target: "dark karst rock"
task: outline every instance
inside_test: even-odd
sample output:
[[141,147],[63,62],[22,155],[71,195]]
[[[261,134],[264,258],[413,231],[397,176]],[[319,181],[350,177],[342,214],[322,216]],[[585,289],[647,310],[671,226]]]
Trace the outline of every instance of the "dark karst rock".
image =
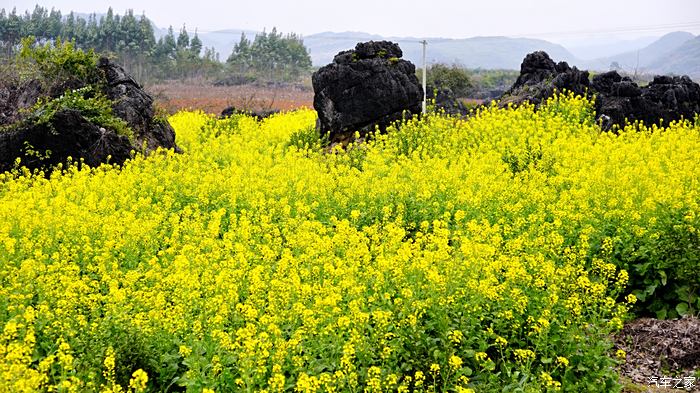
[[692,120],[696,114],[700,113],[700,85],[694,82],[687,76],[656,76],[649,84],[641,89],[641,95],[646,101],[660,105],[660,117],[667,121],[679,120],[681,117]]
[[411,62],[401,59],[403,53],[397,44],[386,41],[358,43],[354,50],[344,51],[335,56],[333,63],[323,67],[313,74],[312,80],[314,91],[314,107],[318,114],[321,133],[329,132],[330,142],[346,143],[353,139],[357,130],[363,136],[377,127],[382,130],[395,121],[421,112],[423,95],[423,90],[415,74],[415,67]]
[[37,102],[42,95],[42,86],[38,80],[34,79],[25,82],[9,83],[0,86],[0,125],[12,124],[20,119],[21,111],[28,109]]
[[[17,157],[21,159],[21,165],[31,169],[44,168],[65,162],[70,157],[77,163],[81,158],[86,165],[95,166],[105,162],[121,164],[130,157],[130,151],[151,151],[161,147],[181,151],[175,143],[175,133],[167,120],[156,117],[152,97],[118,65],[106,58],[100,58],[95,73],[100,81],[87,81],[71,78],[68,83],[61,81],[44,86],[37,82],[17,84],[10,83],[0,87],[0,96],[7,97],[0,106],[0,126],[4,126],[0,133],[0,172],[12,169],[15,165]],[[42,97],[53,100],[65,92],[57,92],[57,86],[70,85],[70,89],[79,89],[90,86],[94,89],[100,89],[110,101],[113,115],[125,121],[134,134],[133,139],[92,122],[77,109],[61,109],[38,122],[34,114],[26,114]]]
[[21,165],[31,169],[56,165],[65,162],[70,156],[76,161],[81,157],[88,166],[97,166],[102,163],[110,162],[117,163],[122,163],[130,157],[130,152],[133,148],[128,137],[107,130],[86,120],[78,111],[70,109],[56,112],[49,123],[43,124],[30,124],[15,130],[11,130],[0,133],[0,173],[13,169],[17,157],[21,157]]
[[641,121],[648,125],[655,124],[660,125],[661,121],[665,123],[683,118],[692,120],[696,114],[700,112],[700,86],[686,76],[682,77],[658,76],[647,86],[640,87],[629,78],[620,76],[615,70],[594,76],[592,83],[593,91],[597,94],[596,111],[598,117],[606,116],[606,124],[602,124],[604,129],[609,129],[614,125],[623,126],[626,122]]
[[565,62],[555,63],[546,52],[538,51],[527,55],[523,61],[520,74],[514,85],[501,97],[501,106],[506,106],[510,103],[518,105],[528,101],[536,105],[540,104],[549,97],[553,96],[555,91],[561,92],[565,90],[580,94],[586,94],[589,84],[589,73],[570,66]]
[[126,121],[135,134],[137,151],[145,142],[147,151],[154,150],[159,147],[166,148],[171,148],[180,153],[179,147],[175,143],[175,135],[174,131],[168,122],[156,118],[152,97],[144,91],[140,85],[119,65],[106,58],[100,58],[99,67],[104,73],[107,85],[105,93],[113,103],[112,108],[116,116]]
[[522,64],[520,74],[515,84],[502,96],[500,105],[505,107],[508,103],[519,104],[528,101],[538,105],[556,92],[570,91],[576,94],[596,97],[595,107],[598,120],[604,130],[610,130],[614,125],[623,126],[628,122],[643,121],[646,125],[665,123],[683,118],[692,120],[700,110],[700,86],[686,76],[656,76],[648,86],[639,87],[631,78],[620,76],[616,70],[595,75],[589,84],[587,71],[580,71],[564,62],[555,64],[545,52],[535,52],[527,55]]

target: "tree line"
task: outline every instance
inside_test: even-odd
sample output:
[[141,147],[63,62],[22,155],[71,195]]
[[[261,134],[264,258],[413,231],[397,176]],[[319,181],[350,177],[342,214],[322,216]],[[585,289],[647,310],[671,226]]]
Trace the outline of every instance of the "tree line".
[[243,32],[239,41],[235,46],[227,61],[228,68],[236,74],[271,80],[291,80],[298,79],[303,72],[310,70],[312,66],[311,59],[301,37],[293,33],[284,35],[274,28],[268,33],[264,32],[256,35],[252,43]]
[[95,14],[84,17],[71,12],[64,17],[59,10],[45,8],[37,5],[31,13],[18,14],[15,8],[9,12],[0,8],[0,50],[5,57],[11,57],[18,51],[22,37],[34,36],[38,44],[54,41],[58,39],[74,41],[76,47],[114,56],[139,80],[183,79],[200,77],[209,78],[220,78],[228,74],[239,74],[255,79],[289,80],[297,78],[311,67],[311,60],[301,38],[294,34],[283,35],[273,28],[271,32],[256,35],[252,42],[244,34],[226,63],[222,63],[217,52],[212,48],[204,48],[196,30],[191,37],[184,25],[176,35],[171,25],[165,35],[157,39],[152,23],[145,15],[135,16],[131,9],[123,15],[115,14],[110,7],[106,14],[99,17]]

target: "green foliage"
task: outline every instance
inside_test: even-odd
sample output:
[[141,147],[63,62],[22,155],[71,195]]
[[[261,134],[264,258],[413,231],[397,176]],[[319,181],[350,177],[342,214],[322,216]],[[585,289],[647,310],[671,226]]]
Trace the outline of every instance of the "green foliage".
[[111,101],[101,91],[102,76],[97,66],[98,57],[92,50],[84,51],[76,48],[74,42],[58,39],[54,42],[49,42],[38,46],[34,37],[29,37],[22,40],[22,46],[17,56],[18,68],[25,78],[40,79],[47,96],[41,98],[30,108],[25,111],[24,119],[15,125],[25,122],[50,125],[56,113],[60,111],[70,109],[79,111],[88,121],[128,137],[133,141],[133,132],[124,121],[113,114]]
[[491,90],[508,90],[515,82],[519,74],[519,71],[513,70],[497,70],[473,69],[469,70],[469,74],[473,81],[475,90],[483,92],[487,92]]
[[548,174],[552,174],[554,165],[554,161],[551,157],[547,157],[544,152],[541,144],[533,145],[526,141],[524,148],[516,149],[507,148],[502,159],[508,166],[510,170],[514,175],[529,170],[538,170]]
[[630,275],[630,288],[639,300],[636,311],[644,315],[648,315],[663,319],[696,314],[700,308],[700,245],[700,238],[697,231],[700,221],[692,211],[676,209],[672,206],[658,206],[658,211],[653,226],[639,236],[626,231],[616,236],[611,253],[616,263],[628,270]]
[[[448,66],[448,65],[438,63],[430,66],[427,73],[427,89],[429,94],[436,89],[449,89],[458,97],[468,97],[473,85],[471,79],[467,70],[457,65]],[[422,69],[417,69],[417,78],[422,81]]]
[[239,133],[239,121],[248,116],[244,114],[234,114],[224,118],[211,117],[201,127],[197,135],[197,140],[202,143],[207,140],[211,140],[223,136],[228,136]]
[[76,48],[73,41],[63,41],[59,38],[52,42],[48,42],[43,45],[37,45],[36,38],[31,36],[22,39],[21,48],[18,54],[18,62],[26,70],[35,70],[39,75],[35,75],[30,71],[28,76],[32,77],[39,76],[42,80],[54,83],[71,79],[80,81],[86,84],[95,83],[99,78],[99,72],[97,68],[97,56],[93,50],[85,51]]
[[176,40],[171,26],[167,35],[156,41],[152,23],[143,15],[136,17],[131,9],[123,15],[115,14],[111,8],[100,19],[94,14],[84,18],[71,13],[63,17],[60,12],[37,6],[31,14],[17,15],[15,9],[7,15],[4,9],[0,10],[0,48],[6,57],[11,57],[20,45],[22,37],[34,36],[39,43],[53,42],[58,39],[69,41],[75,47],[114,57],[138,80],[165,79],[208,76],[218,74],[221,69],[217,53],[211,48],[203,48],[197,33],[191,38],[183,25]]
[[252,77],[258,79],[285,81],[295,81],[304,73],[308,72],[312,67],[311,59],[301,37],[295,34],[281,35],[274,27],[270,33],[263,32],[256,35],[252,42],[243,34],[227,60],[228,72],[234,74]]
[[23,162],[20,158],[20,162],[22,165],[26,165],[30,163],[38,162],[42,162],[49,159],[52,155],[52,151],[47,149],[43,151],[36,150],[28,141],[24,141],[23,146],[24,144],[24,153],[25,159]]
[[30,114],[29,120],[37,124],[45,124],[50,125],[53,118],[57,112],[64,110],[71,109],[79,111],[83,117],[95,124],[114,131],[119,135],[123,135],[129,137],[133,142],[134,134],[125,121],[115,116],[112,111],[111,102],[99,91],[91,87],[67,91],[62,95],[55,99],[47,98],[41,99],[29,110]]

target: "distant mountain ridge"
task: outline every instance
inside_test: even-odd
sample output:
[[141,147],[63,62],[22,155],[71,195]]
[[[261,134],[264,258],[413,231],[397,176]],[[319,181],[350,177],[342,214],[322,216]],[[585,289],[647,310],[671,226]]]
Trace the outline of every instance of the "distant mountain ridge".
[[612,38],[604,41],[598,40],[579,40],[563,42],[560,43],[577,57],[588,61],[617,55],[621,53],[635,51],[645,47],[659,39],[659,36],[645,36],[632,39],[620,39]]
[[[526,54],[542,49],[557,61],[567,61],[570,65],[595,71],[607,71],[615,61],[625,71],[632,72],[636,69],[640,72],[648,73],[688,75],[695,79],[700,79],[700,39],[689,32],[672,32],[653,40],[648,37],[627,42],[631,49],[639,47],[640,42],[651,42],[640,49],[630,50],[611,56],[602,57],[592,60],[582,60],[562,45],[539,39],[500,37],[476,37],[460,39],[440,38],[427,38],[427,63],[437,63],[458,64],[470,68],[495,69],[511,69],[518,70]],[[420,43],[422,39],[413,37],[389,37],[361,32],[322,32],[303,37],[304,43],[309,50],[314,66],[322,66],[329,63],[338,52],[354,48],[358,42],[373,40],[390,40],[398,43],[404,52],[404,57],[418,66],[422,65],[422,47]],[[244,32],[251,40],[260,31],[237,29],[228,29],[215,31],[199,31],[198,34],[205,47],[213,47],[219,52],[221,61],[225,61]],[[154,26],[156,38],[166,34],[168,29]],[[619,41],[614,44],[620,48],[624,47],[624,41]],[[179,29],[174,27],[176,35]],[[195,31],[189,31],[191,37]]]
[[[595,71],[606,71],[614,67],[629,72],[687,75],[700,80],[700,37],[687,32],[679,31],[666,34],[655,40],[651,37],[642,37],[627,41],[617,40],[602,42],[571,46],[581,57],[577,56],[564,46],[541,39],[501,37],[475,37],[459,39],[441,38],[428,38],[427,62],[457,64],[470,68],[495,69],[519,69],[522,61],[526,54],[539,50],[547,52],[555,61],[566,61],[571,65]],[[422,52],[421,39],[413,37],[389,37],[361,32],[322,32],[303,37],[305,45],[309,50],[314,66],[329,64],[338,52],[354,48],[358,42],[373,40],[389,40],[399,43],[404,53],[404,57],[417,65],[422,65]],[[196,31],[205,47],[212,47],[219,53],[221,61],[225,62],[243,33],[251,39],[260,31],[237,29],[229,29],[213,31],[198,31],[189,29],[190,37]],[[107,14],[73,12],[74,16],[86,19],[94,15],[98,21]],[[156,39],[167,34],[168,29],[156,25],[151,21]],[[628,49],[618,54],[589,59],[595,53],[607,53],[623,48]],[[173,26],[174,34],[178,34],[180,27]]]
[[[469,68],[484,68],[519,69],[522,61],[526,54],[538,50],[547,51],[552,57],[573,63],[577,61],[576,57],[562,46],[543,40],[523,38],[493,37],[475,37],[463,39],[428,38],[427,59],[428,63],[456,63]],[[422,46],[419,38],[407,37],[385,37],[364,33],[351,32],[339,33],[325,32],[304,37],[304,42],[310,52],[313,64],[317,66],[324,65],[332,61],[334,55],[343,50],[352,49],[359,41],[376,40],[390,40],[398,43],[404,52],[404,57],[418,65],[422,63]]]
[[655,73],[664,74],[674,74],[681,75],[686,74],[699,81],[700,77],[700,35],[685,42],[680,46],[649,64],[649,69]]
[[[638,50],[625,52],[615,55],[594,60],[588,65],[592,68],[597,69],[606,69],[611,67],[614,63],[621,68],[627,71],[631,71],[635,70],[647,72],[654,68],[663,69],[659,63],[669,54],[673,52],[687,42],[695,38],[693,34],[686,32],[673,32],[663,36],[646,46]],[[659,64],[656,68],[652,64]]]

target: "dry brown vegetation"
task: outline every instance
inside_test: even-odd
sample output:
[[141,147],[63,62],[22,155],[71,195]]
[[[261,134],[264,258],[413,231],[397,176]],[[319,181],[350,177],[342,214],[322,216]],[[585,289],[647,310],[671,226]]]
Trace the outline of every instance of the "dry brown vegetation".
[[679,377],[695,378],[690,389],[683,389],[675,391],[700,391],[700,382],[698,382],[698,374],[700,367],[700,319],[693,317],[686,317],[681,319],[671,320],[661,320],[646,318],[641,318],[627,324],[622,331],[615,338],[616,346],[626,352],[626,361],[620,368],[621,376],[630,383],[626,390],[630,392],[642,392],[673,391],[673,388],[657,388],[650,378],[655,377],[659,380],[663,377],[676,377],[671,386],[677,383]]
[[290,110],[302,107],[312,107],[313,101],[313,91],[310,86],[302,85],[260,86],[253,85],[231,86],[216,86],[206,82],[187,82],[171,81],[173,82],[155,84],[146,87],[148,92],[153,96],[159,106],[169,113],[174,113],[181,109],[196,110],[218,114],[225,108],[231,106],[245,110]]

